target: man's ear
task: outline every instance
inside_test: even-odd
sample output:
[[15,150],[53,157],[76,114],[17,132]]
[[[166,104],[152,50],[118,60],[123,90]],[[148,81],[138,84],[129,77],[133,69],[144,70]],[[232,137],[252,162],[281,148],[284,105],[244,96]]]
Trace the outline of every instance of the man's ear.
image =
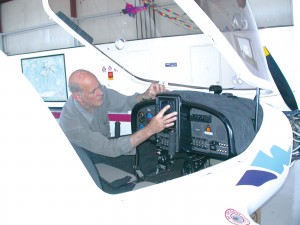
[[73,93],[73,95],[74,99],[78,101],[79,102],[82,100],[81,95],[81,94],[77,92],[78,93]]

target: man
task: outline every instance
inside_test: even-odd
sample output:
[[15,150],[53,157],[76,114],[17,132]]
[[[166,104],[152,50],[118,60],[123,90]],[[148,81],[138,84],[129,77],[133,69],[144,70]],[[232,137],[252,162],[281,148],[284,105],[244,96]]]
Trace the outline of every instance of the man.
[[135,154],[135,147],[140,144],[154,134],[159,132],[166,128],[174,125],[174,122],[177,118],[177,113],[175,112],[165,115],[164,114],[170,106],[164,107],[151,121],[146,127],[131,135],[123,136],[116,138],[110,138],[110,130],[108,118],[108,111],[118,112],[123,112],[131,110],[134,105],[144,99],[148,99],[155,98],[156,94],[162,92],[166,91],[165,86],[158,84],[151,84],[144,94],[140,94],[136,93],[131,96],[126,96],[108,88],[100,84],[95,75],[88,71],[84,70],[76,70],[71,75],[69,79],[69,89],[72,94],[64,105],[59,122],[62,129],[71,143],[79,146],[91,152],[105,156],[112,157],[117,157],[126,154]]

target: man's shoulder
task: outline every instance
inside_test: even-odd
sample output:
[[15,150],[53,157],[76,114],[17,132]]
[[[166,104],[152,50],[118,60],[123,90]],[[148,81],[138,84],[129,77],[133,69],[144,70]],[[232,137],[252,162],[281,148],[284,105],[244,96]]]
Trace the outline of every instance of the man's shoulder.
[[81,117],[81,116],[74,103],[74,99],[70,96],[69,98],[64,105],[61,113],[59,123],[64,130],[67,130],[68,128],[76,126],[77,122],[78,124]]
[[64,105],[63,107],[63,111],[69,108],[74,108],[75,107],[74,100],[72,96],[72,94],[67,100]]
[[62,109],[61,116],[61,118],[69,117],[68,118],[71,116],[72,117],[77,114],[78,114],[78,110],[77,110],[75,105],[74,100],[72,97],[71,95],[65,103]]

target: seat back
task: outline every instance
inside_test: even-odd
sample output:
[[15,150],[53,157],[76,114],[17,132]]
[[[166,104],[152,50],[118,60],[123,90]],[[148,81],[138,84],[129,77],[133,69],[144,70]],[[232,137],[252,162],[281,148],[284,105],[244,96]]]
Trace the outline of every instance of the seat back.
[[79,157],[89,173],[92,178],[98,187],[103,190],[103,188],[100,176],[98,171],[95,165],[88,154],[86,150],[74,144],[72,144],[73,147]]
[[[133,190],[136,184],[136,178],[134,175],[117,168],[113,166],[102,163],[95,163],[91,157],[96,153],[92,153],[81,147],[72,143],[74,149],[84,165],[97,186],[104,191],[111,194],[115,194]],[[98,155],[100,157],[104,157],[99,155]]]

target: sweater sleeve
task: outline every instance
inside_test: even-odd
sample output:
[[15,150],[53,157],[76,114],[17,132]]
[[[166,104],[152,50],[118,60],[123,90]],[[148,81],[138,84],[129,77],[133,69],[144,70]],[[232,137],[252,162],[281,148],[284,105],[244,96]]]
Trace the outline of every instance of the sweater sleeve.
[[123,112],[130,111],[134,106],[134,105],[138,103],[137,99],[138,93],[132,94],[134,95],[128,96],[124,95],[114,90],[106,88],[107,89],[108,105],[108,110],[112,112]]
[[99,132],[94,132],[87,128],[83,128],[77,129],[76,128],[67,131],[66,134],[70,141],[70,142],[75,144],[81,147],[94,153],[99,154],[110,157],[117,157],[124,154],[135,154],[135,148],[132,148],[130,142],[130,136],[128,135],[117,138],[108,138]]

